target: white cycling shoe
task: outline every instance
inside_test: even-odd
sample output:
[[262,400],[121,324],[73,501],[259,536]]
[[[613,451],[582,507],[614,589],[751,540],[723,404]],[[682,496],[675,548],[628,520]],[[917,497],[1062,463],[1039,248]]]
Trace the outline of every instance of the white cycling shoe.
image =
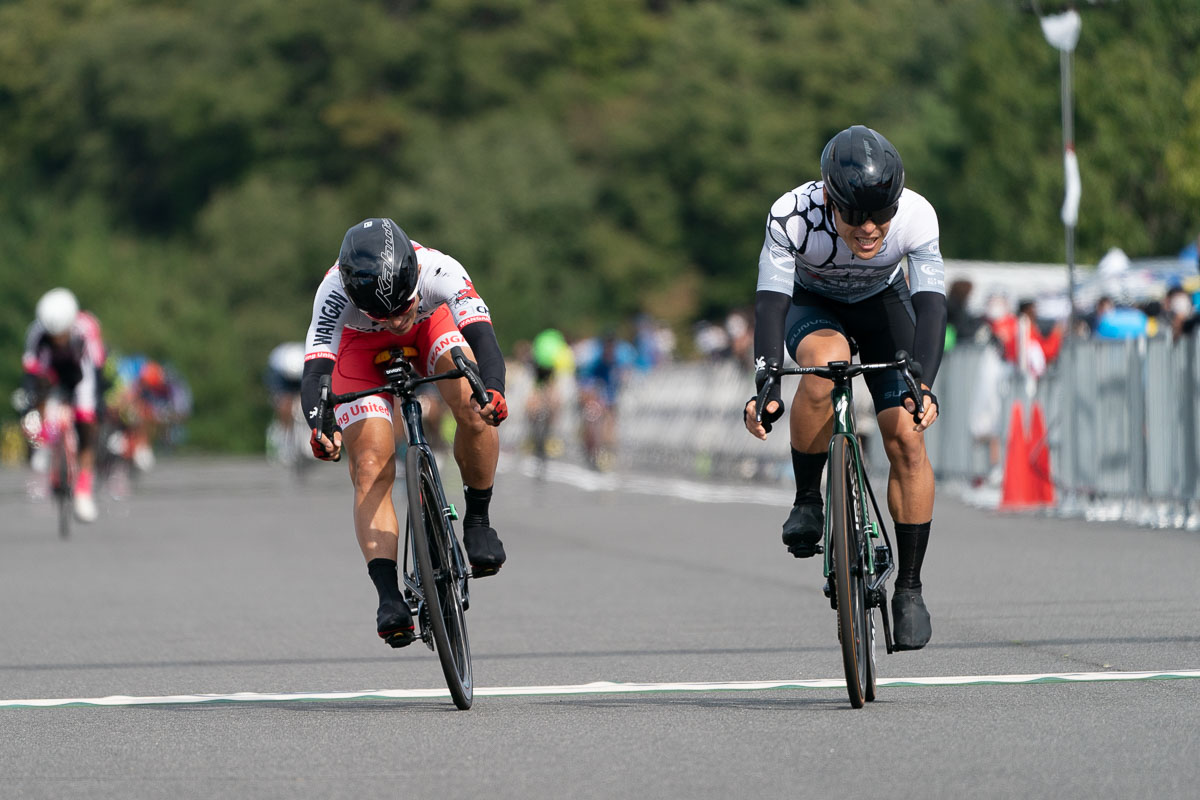
[[74,497],[74,515],[78,521],[86,523],[94,522],[98,517],[98,509],[92,494],[87,494],[77,493]]

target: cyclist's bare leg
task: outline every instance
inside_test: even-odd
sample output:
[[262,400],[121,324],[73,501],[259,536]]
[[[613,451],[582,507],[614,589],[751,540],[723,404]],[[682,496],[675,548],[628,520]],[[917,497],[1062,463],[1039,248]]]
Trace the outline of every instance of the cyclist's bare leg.
[[892,607],[894,623],[893,630],[896,650],[913,650],[922,648],[929,641],[932,632],[929,612],[922,597],[921,568],[928,542],[935,494],[934,474],[926,452],[923,433],[915,430],[911,414],[902,407],[886,409],[878,415],[879,427],[890,466],[887,494],[889,510],[893,519],[898,555]]
[[98,425],[94,423],[78,423],[79,437],[79,471],[94,475],[96,441],[98,437]]
[[353,518],[358,542],[367,563],[376,558],[396,560],[399,525],[391,494],[395,475],[393,427],[390,421],[383,418],[369,418],[352,424],[343,431],[343,442],[348,456],[350,476],[355,488]]
[[[803,375],[792,402],[790,417],[790,433],[792,447],[800,452],[814,454],[827,452],[833,422],[830,394],[833,382],[813,375]],[[831,361],[850,359],[849,343],[841,333],[827,329],[821,329],[807,335],[799,343],[794,357],[797,363],[804,366],[824,365]]]
[[935,490],[933,470],[926,451],[923,433],[913,431],[912,416],[903,408],[896,407],[883,410],[878,416],[879,428],[890,467],[887,490],[888,507],[894,521],[898,523],[918,524],[928,522],[932,516]]
[[350,476],[355,488],[354,507],[355,532],[372,580],[379,595],[380,604],[377,613],[377,632],[391,647],[403,647],[413,641],[413,624],[407,604],[401,597],[398,576],[398,549],[399,523],[391,497],[395,475],[393,426],[389,418],[373,417],[352,424],[342,432],[342,442],[348,456]]
[[[462,520],[464,546],[475,578],[494,574],[506,560],[506,553],[488,514],[499,454],[499,441],[497,429],[485,422],[472,403],[471,389],[465,378],[454,381],[440,381],[437,385],[456,421],[453,450],[464,485],[466,508]],[[453,361],[448,353],[439,358],[436,368],[439,372],[453,369]],[[473,359],[471,351],[464,346],[464,354]]]
[[[472,405],[470,386],[464,378],[454,381],[438,381],[437,387],[455,419],[456,428],[453,446],[454,456],[465,485],[477,489],[487,489],[493,486],[498,461],[499,449],[498,430],[494,427],[486,424]],[[435,370],[441,372],[455,369],[450,354],[443,354],[436,363]],[[464,354],[473,360],[473,355],[469,348],[462,347]]]

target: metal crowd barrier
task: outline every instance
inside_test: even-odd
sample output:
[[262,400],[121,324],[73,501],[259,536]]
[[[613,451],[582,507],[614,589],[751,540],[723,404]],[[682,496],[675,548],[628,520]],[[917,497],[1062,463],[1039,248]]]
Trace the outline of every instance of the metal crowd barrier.
[[[1055,513],[1098,519],[1117,519],[1165,527],[1200,528],[1200,348],[1194,335],[1175,343],[1166,338],[1119,341],[1080,340],[1066,343],[1058,359],[1034,386],[984,345],[962,344],[947,353],[935,384],[943,414],[926,436],[940,490],[953,489],[999,500],[1013,400],[1023,400],[1025,425],[1029,424],[1031,398],[1044,410],[1047,437],[1040,445],[1049,448],[1051,476],[1056,489]],[[729,362],[672,364],[629,376],[621,393],[618,413],[616,467],[703,478],[739,479],[788,484],[792,478],[785,418],[765,443],[752,438],[741,426],[740,412],[753,387],[749,368]],[[561,406],[553,432],[561,457],[579,461],[581,452],[575,388],[569,375],[559,379]],[[499,429],[506,448],[525,448],[529,428],[523,410],[532,382],[527,370],[516,368],[509,372],[510,420]],[[855,389],[859,423],[874,470],[886,469],[876,438],[868,393],[860,383]],[[789,400],[795,384],[786,384],[783,397]],[[989,437],[995,437],[994,452],[989,454]]]
[[[1056,512],[1098,519],[1118,519],[1165,527],[1200,528],[1200,456],[1197,433],[1200,429],[1200,349],[1194,336],[1173,343],[1167,338],[1116,341],[1084,340],[1069,342],[1036,387],[1005,364],[997,373],[994,353],[979,345],[960,346],[947,354],[936,384],[943,403],[942,417],[926,434],[930,457],[939,478],[971,484],[995,484],[1007,454],[1013,401],[1022,400],[1026,427],[1029,421],[1031,399],[1044,409],[1052,479],[1057,493]],[[1000,470],[993,469],[988,459],[987,436],[996,435],[1000,443]],[[998,406],[999,419],[988,418]]]

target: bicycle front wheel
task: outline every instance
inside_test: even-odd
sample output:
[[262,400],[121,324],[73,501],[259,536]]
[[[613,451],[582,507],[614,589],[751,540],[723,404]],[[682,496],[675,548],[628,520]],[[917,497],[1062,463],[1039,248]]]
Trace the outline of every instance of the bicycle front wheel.
[[406,478],[414,559],[436,651],[454,703],[460,709],[469,709],[473,699],[473,682],[470,652],[463,602],[465,572],[455,553],[456,540],[450,525],[441,487],[429,451],[422,446],[409,447],[406,457]]
[[837,436],[831,449],[830,462],[830,534],[837,600],[839,629],[848,694],[852,707],[861,708],[865,702],[875,698],[874,628],[867,596],[868,565],[867,556],[868,536],[862,513],[857,455],[845,437]]
[[61,434],[58,441],[54,444],[53,451],[51,474],[52,491],[55,499],[58,513],[58,531],[60,538],[65,539],[70,535],[71,518],[73,514],[73,493],[74,475],[71,467],[74,454],[67,442],[65,434]]

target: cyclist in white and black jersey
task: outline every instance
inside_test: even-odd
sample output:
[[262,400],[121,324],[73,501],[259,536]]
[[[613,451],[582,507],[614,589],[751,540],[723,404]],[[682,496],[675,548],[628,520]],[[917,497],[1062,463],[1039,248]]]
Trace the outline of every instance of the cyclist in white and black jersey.
[[337,262],[326,274],[317,292],[307,339],[300,399],[311,423],[313,455],[327,460],[336,458],[345,442],[355,494],[353,515],[357,538],[379,596],[376,631],[391,647],[402,647],[413,641],[413,622],[399,589],[397,565],[399,523],[391,497],[395,473],[391,394],[373,395],[335,408],[336,429],[332,438],[322,435],[316,418],[321,376],[332,374],[332,391],[343,394],[380,385],[387,381],[374,357],[383,350],[407,345],[417,348],[414,367],[425,376],[455,369],[449,351],[457,345],[477,363],[490,401],[482,409],[474,402],[466,379],[436,383],[457,424],[453,452],[465,485],[464,544],[474,577],[494,574],[506,560],[503,546],[488,516],[499,451],[496,426],[508,416],[504,397],[505,365],[487,308],[462,265],[450,256],[412,242],[393,220],[373,217],[350,227],[344,238]]
[[[762,389],[768,365],[781,363],[784,348],[802,366],[850,359],[853,340],[863,362],[891,361],[898,350],[908,351],[923,367],[921,379],[925,411],[918,424],[912,420],[913,401],[898,371],[867,376],[890,468],[886,500],[897,531],[898,567],[892,604],[897,649],[920,649],[930,640],[931,625],[921,592],[920,572],[928,540],[934,501],[934,478],[922,435],[938,416],[938,402],[931,389],[943,352],[946,322],[944,275],[936,213],[926,198],[904,187],[904,168],[896,149],[875,130],[857,124],[833,136],[821,155],[821,180],[807,182],[778,198],[770,210],[758,271],[755,342],[756,388]],[[831,382],[808,374],[798,384],[789,419],[797,497],[781,534],[786,547],[797,557],[813,556],[824,530],[820,485],[832,429]],[[755,398],[747,403],[744,414],[746,429],[762,440],[785,411],[778,383],[766,400],[762,424],[756,422]]]

